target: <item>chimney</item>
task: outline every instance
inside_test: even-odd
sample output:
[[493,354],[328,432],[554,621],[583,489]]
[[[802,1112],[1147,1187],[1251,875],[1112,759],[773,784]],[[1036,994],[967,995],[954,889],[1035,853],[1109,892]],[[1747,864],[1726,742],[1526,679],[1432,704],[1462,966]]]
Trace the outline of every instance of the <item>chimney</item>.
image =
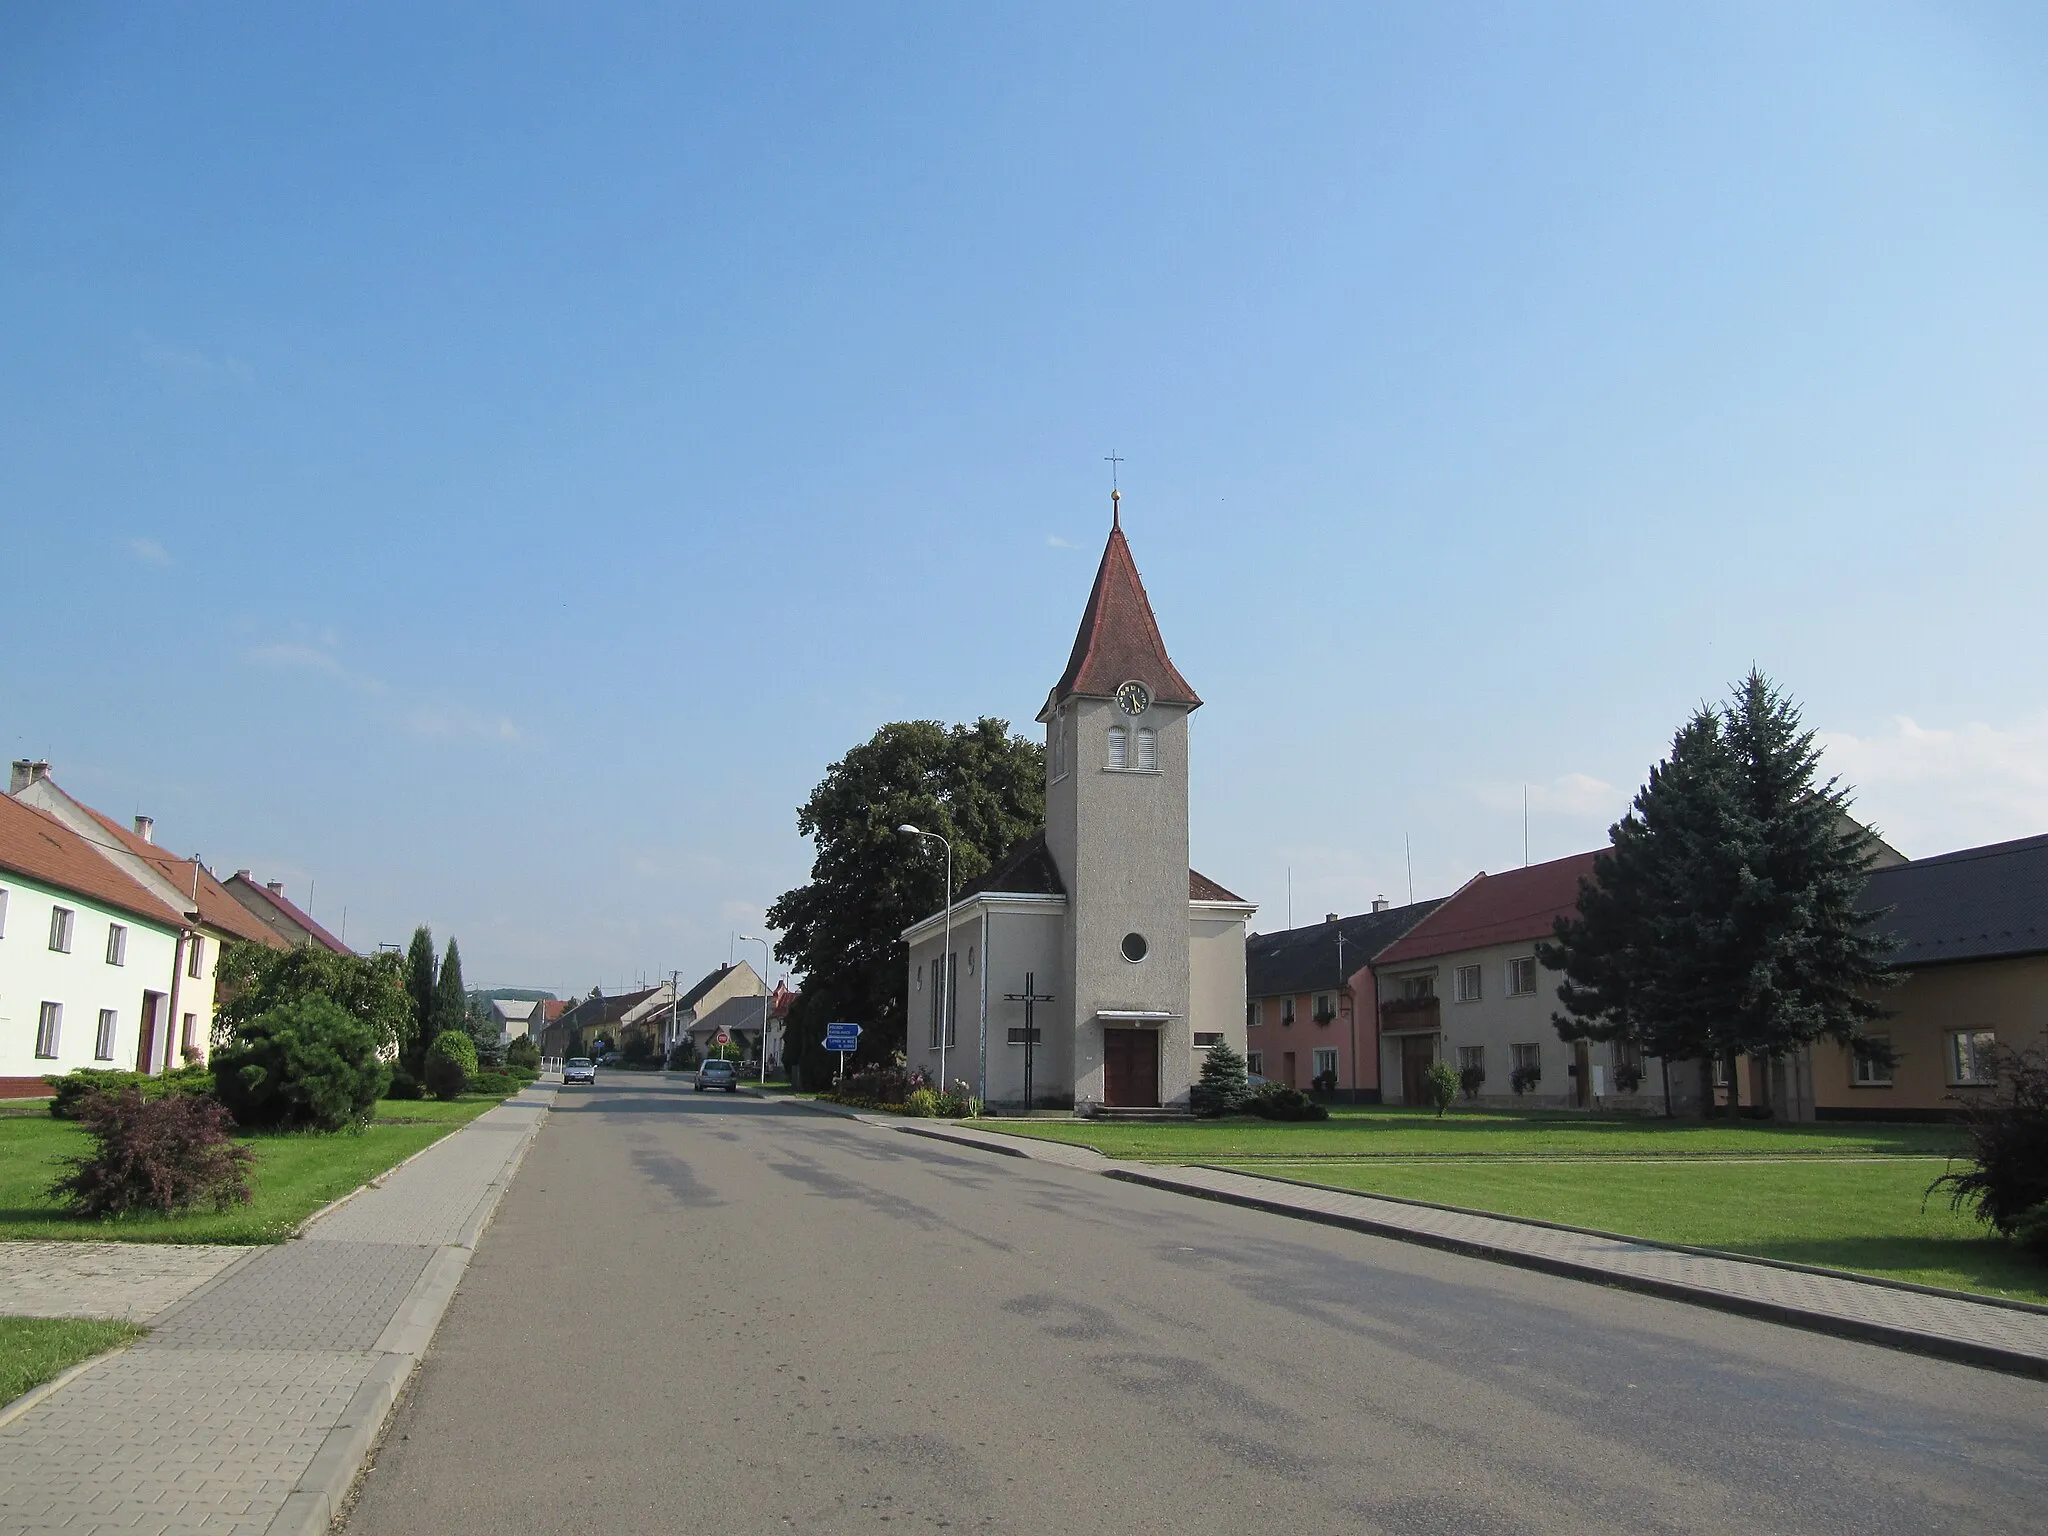
[[133,825],[135,834],[141,838],[145,843],[153,844],[153,818],[147,815],[137,814],[134,818]]
[[1337,923],[1340,919],[1338,913],[1332,912],[1326,914],[1325,922],[1331,924]]
[[283,897],[283,882],[279,880],[265,881],[265,887],[272,895]]
[[19,759],[12,762],[9,795],[16,795],[33,783],[48,779],[50,775],[50,764],[44,760]]
[[1371,912],[1378,913],[1388,910],[1390,904],[1388,899],[1384,895],[1375,897],[1371,905]]
[[235,878],[248,882],[252,882],[252,872],[248,869],[238,869],[235,873]]

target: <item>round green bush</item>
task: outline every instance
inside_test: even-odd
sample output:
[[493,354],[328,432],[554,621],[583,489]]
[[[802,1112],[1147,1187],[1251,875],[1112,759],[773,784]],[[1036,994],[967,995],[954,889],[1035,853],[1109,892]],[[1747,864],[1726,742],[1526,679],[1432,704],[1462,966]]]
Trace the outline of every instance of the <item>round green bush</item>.
[[430,1047],[425,1061],[424,1080],[426,1089],[440,1100],[453,1100],[461,1095],[477,1072],[477,1061],[474,1043],[465,1031],[446,1030],[436,1037]]
[[389,1100],[400,1101],[418,1100],[424,1098],[424,1090],[418,1079],[410,1072],[401,1066],[393,1069],[384,1097]]
[[908,1094],[904,1101],[904,1113],[916,1117],[935,1117],[940,1113],[940,1096],[930,1087],[919,1087]]
[[471,1091],[480,1094],[508,1096],[519,1091],[523,1085],[520,1077],[504,1072],[480,1071],[471,1082]]
[[505,1053],[506,1065],[511,1068],[538,1070],[542,1061],[537,1043],[529,1036],[522,1035],[511,1042]]
[[228,1048],[216,1054],[212,1066],[215,1093],[241,1127],[252,1129],[304,1128],[331,1131],[368,1122],[387,1081],[387,1069],[378,1054],[376,1036],[358,1018],[323,996],[306,996],[281,1005],[242,1024]]

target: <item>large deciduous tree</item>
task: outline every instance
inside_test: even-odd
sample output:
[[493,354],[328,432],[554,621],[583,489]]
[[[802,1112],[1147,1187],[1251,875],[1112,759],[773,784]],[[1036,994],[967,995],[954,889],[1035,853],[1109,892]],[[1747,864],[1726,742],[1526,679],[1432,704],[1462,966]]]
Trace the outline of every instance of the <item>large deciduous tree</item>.
[[277,1009],[313,998],[329,1001],[357,1020],[369,1032],[376,1049],[382,1052],[402,1045],[414,1028],[413,1009],[406,991],[400,957],[384,952],[371,956],[336,954],[314,945],[278,950],[243,940],[223,944],[216,972],[217,1003],[213,1039],[216,1052],[233,1049],[245,1026]]
[[798,828],[817,848],[809,883],[783,894],[768,911],[768,924],[782,934],[775,953],[806,979],[789,1019],[785,1061],[816,1060],[827,1021],[862,1023],[861,1060],[880,1060],[904,1048],[906,953],[900,932],[944,905],[944,850],[896,832],[904,823],[941,834],[953,842],[955,892],[984,872],[1017,842],[1041,829],[1044,817],[1044,757],[1042,745],[1009,733],[1008,721],[984,718],[968,726],[919,721],[889,723],[830,767],[798,814]]
[[1580,889],[1577,914],[1557,920],[1554,942],[1540,949],[1544,964],[1563,973],[1554,1023],[1563,1039],[1629,1040],[1656,1057],[1701,1061],[1705,1104],[1708,1064],[1747,1054],[1776,1059],[1825,1037],[1872,1056],[1883,1051],[1863,1030],[1886,1013],[1874,994],[1891,980],[1883,967],[1891,944],[1869,926],[1878,914],[1858,907],[1878,838],[1849,817],[1850,795],[1836,780],[1818,781],[1820,756],[1793,703],[1753,670],[1726,706],[1702,708],[1675,736],[1670,756],[1655,767]]

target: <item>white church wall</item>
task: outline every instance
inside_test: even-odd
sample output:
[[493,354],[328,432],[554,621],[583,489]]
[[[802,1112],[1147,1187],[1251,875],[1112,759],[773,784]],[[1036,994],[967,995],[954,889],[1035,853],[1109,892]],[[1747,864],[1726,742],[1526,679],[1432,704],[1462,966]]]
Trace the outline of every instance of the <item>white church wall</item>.
[[1204,903],[1191,906],[1190,929],[1190,1001],[1191,1071],[1198,1077],[1208,1035],[1218,1035],[1240,1055],[1247,1049],[1245,927],[1248,914],[1246,907]]

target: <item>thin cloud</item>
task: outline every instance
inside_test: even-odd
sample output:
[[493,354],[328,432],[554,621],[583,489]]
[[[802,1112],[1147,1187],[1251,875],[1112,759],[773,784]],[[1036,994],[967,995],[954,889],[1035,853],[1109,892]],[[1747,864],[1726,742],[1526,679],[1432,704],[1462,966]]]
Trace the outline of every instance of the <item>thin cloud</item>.
[[516,724],[509,717],[489,715],[459,706],[419,705],[405,712],[399,719],[406,732],[419,740],[441,742],[478,741],[511,744],[525,739]]
[[124,546],[131,555],[144,563],[164,567],[172,566],[173,560],[167,550],[155,540],[137,537],[125,540]]
[[1609,823],[1623,814],[1632,795],[1595,776],[1580,772],[1570,772],[1544,782],[1532,782],[1526,785],[1497,782],[1482,783],[1473,787],[1473,796],[1482,806],[1495,811],[1521,811],[1525,790],[1530,813]]
[[1857,817],[1877,824],[1892,843],[1911,855],[1920,856],[2048,832],[2048,710],[2003,727],[1975,721],[1955,727],[1925,727],[1906,715],[1893,717],[1888,729],[1864,737],[1844,732],[1818,732],[1825,774],[1838,776],[1855,793]]
[[1078,545],[1057,535],[1048,535],[1046,543],[1049,548],[1068,550],[1078,549]]
[[200,350],[180,347],[157,338],[144,335],[140,337],[143,361],[161,373],[190,382],[211,385],[239,384],[253,381],[255,371],[246,361],[230,356],[216,357]]
[[317,643],[301,641],[270,641],[255,646],[243,653],[246,664],[279,671],[307,671],[326,675],[359,692],[374,695],[384,693],[384,685],[378,679],[352,671],[333,653],[337,637],[330,630],[322,632]]

